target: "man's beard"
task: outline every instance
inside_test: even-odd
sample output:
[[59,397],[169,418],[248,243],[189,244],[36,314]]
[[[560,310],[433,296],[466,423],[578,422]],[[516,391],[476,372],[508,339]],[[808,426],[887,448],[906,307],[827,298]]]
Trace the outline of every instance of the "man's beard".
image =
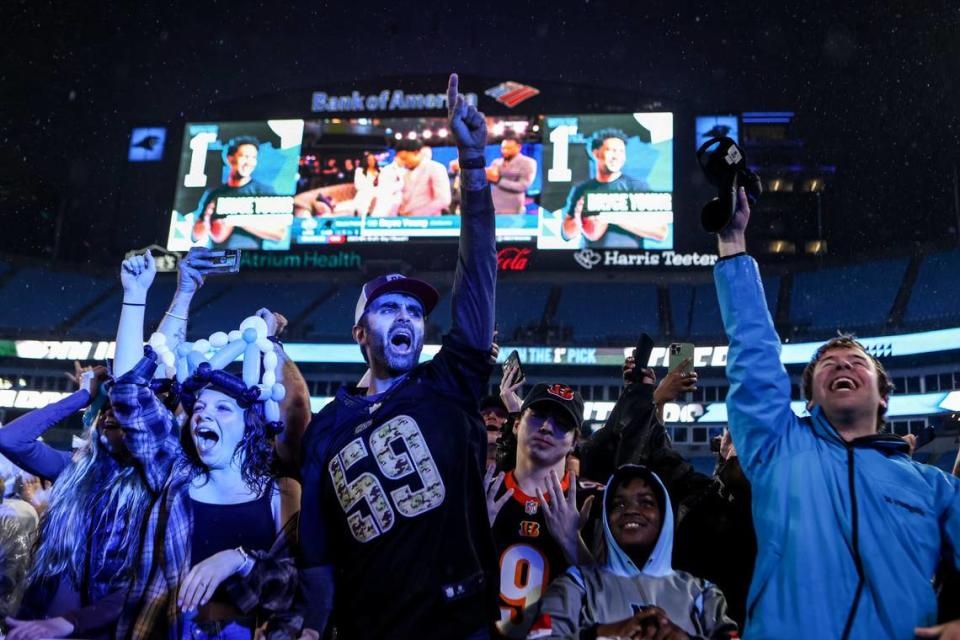
[[422,347],[422,341],[418,341],[411,345],[411,349],[406,354],[400,354],[393,352],[388,348],[388,344],[377,340],[370,348],[371,356],[371,360],[376,362],[380,368],[385,369],[389,376],[394,377],[408,372],[415,367],[418,362]]

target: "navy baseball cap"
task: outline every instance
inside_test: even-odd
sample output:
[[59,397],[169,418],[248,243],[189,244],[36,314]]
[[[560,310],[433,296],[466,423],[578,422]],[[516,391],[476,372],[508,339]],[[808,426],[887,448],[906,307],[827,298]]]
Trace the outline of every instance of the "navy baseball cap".
[[580,393],[569,386],[557,383],[550,384],[539,383],[530,391],[524,399],[521,408],[521,412],[536,404],[550,404],[564,409],[572,420],[575,428],[579,430],[583,421],[584,402]]
[[410,295],[418,299],[423,306],[424,316],[428,315],[435,307],[439,299],[439,294],[435,288],[427,282],[399,274],[387,274],[373,279],[364,284],[356,306],[355,315],[355,324],[359,323],[360,319],[371,303],[377,298],[388,293],[402,293]]

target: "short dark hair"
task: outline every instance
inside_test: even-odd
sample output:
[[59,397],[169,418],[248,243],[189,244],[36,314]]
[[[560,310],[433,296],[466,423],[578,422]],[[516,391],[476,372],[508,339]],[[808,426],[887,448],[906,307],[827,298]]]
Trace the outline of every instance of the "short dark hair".
[[405,139],[407,138],[397,141],[394,148],[396,152],[404,151],[415,152],[421,150],[424,144],[418,139]]
[[506,129],[502,136],[502,141],[507,141],[507,140],[516,142],[518,144],[523,144],[519,135],[515,130],[511,129]]
[[232,156],[236,154],[240,146],[245,145],[252,145],[259,148],[259,142],[257,138],[252,136],[237,136],[230,140],[227,147],[226,156]]
[[[804,399],[808,401],[812,400],[813,382],[814,371],[817,364],[829,351],[845,348],[855,348],[860,350],[872,360],[877,371],[877,384],[881,397],[887,397],[896,389],[881,362],[875,357],[851,334],[843,334],[831,339],[819,347],[802,373],[802,388]],[[884,416],[887,408],[881,404],[878,411],[877,422],[878,429],[882,428],[885,423]]]
[[615,138],[621,140],[626,145],[628,138],[626,134],[623,130],[616,128],[605,128],[597,131],[591,136],[591,151],[594,151],[600,148],[606,139]]

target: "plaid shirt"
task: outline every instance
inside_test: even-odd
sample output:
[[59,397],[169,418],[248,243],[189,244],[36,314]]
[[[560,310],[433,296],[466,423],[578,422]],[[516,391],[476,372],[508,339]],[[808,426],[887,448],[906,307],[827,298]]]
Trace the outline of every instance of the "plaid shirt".
[[[148,384],[156,365],[156,354],[149,353],[133,370],[117,380],[109,392],[115,415],[124,429],[126,444],[132,455],[143,465],[148,484],[157,497],[151,508],[144,534],[139,564],[117,630],[116,638],[180,638],[182,631],[181,613],[176,601],[176,593],[191,567],[190,547],[193,519],[188,490],[195,472],[184,457],[177,437],[178,427],[175,418],[150,389]],[[249,552],[255,563],[248,576],[232,575],[222,585],[234,605],[246,614],[256,610],[266,616],[285,613],[291,607],[298,583],[293,548],[295,544],[296,522],[296,517],[281,530],[270,551],[254,550]]]

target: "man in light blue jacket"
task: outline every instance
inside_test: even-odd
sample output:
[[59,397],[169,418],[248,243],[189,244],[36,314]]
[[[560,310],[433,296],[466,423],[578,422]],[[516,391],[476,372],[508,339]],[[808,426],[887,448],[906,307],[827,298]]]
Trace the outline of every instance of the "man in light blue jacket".
[[960,638],[960,621],[935,627],[938,608],[931,581],[941,556],[960,568],[960,482],[935,468],[912,461],[904,439],[878,431],[891,392],[880,364],[853,340],[832,341],[818,351],[805,376],[811,417],[799,418],[790,409],[790,380],[780,361],[780,343],[767,308],[756,262],[745,253],[744,233],[750,213],[745,193],[740,190],[735,218],[719,235],[719,256],[715,277],[723,320],[730,344],[727,367],[730,389],[727,399],[730,430],[754,495],[752,506],[759,550],[749,596],[745,637],[755,640],[769,638]]

